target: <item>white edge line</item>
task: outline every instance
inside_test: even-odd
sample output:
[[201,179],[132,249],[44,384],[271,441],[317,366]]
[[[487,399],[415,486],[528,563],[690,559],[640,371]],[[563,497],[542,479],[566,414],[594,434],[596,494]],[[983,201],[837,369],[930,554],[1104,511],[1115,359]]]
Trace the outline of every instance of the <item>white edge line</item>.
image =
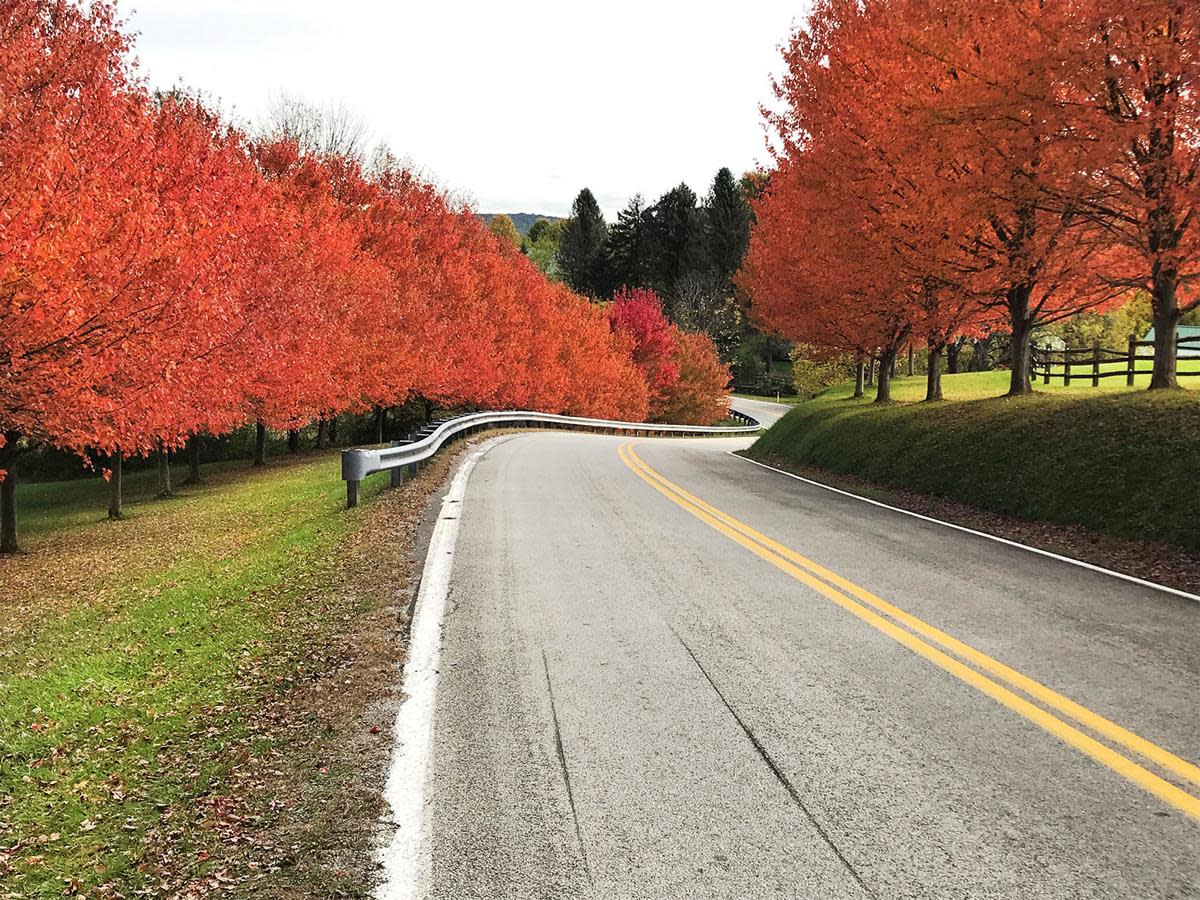
[[726,451],[730,455],[747,462],[799,481],[888,510],[1012,547],[1158,591],[1170,594],[1196,602],[1200,602],[1200,595],[1173,588],[1015,541],[894,506],[816,481],[739,454],[733,451]]
[[417,596],[402,681],[403,696],[394,725],[394,749],[384,792],[395,831],[389,842],[376,853],[384,876],[374,895],[382,900],[411,900],[427,894],[431,868],[425,816],[426,792],[441,641],[441,631],[467,481],[478,459],[497,442],[490,441],[470,454],[456,473],[440,507],[427,552]]

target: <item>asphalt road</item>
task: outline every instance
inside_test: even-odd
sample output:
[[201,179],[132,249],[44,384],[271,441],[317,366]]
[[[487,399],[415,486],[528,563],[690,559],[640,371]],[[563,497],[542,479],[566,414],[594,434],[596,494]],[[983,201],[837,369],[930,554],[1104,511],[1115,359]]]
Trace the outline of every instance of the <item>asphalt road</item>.
[[478,459],[463,501],[443,629],[426,796],[431,897],[1183,898],[1200,896],[1200,774],[1188,761],[1200,761],[1200,605],[824,491],[728,455],[745,440],[638,440],[550,432],[502,439]]

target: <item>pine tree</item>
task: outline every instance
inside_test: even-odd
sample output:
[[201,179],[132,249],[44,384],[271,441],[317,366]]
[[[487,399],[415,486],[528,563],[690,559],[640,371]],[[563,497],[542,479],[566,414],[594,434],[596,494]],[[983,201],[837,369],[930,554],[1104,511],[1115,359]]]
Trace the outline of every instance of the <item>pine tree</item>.
[[718,171],[707,198],[705,212],[705,227],[707,242],[707,254],[715,271],[727,281],[738,271],[749,244],[751,211],[741,189],[728,168],[724,167]]
[[615,290],[650,287],[654,261],[651,230],[650,214],[640,194],[634,196],[627,206],[618,213],[618,221],[610,230],[604,249],[606,275],[610,286]]
[[561,275],[569,286],[578,292],[596,298],[603,297],[601,249],[605,241],[608,229],[595,197],[589,189],[583,188],[573,203],[571,215],[564,224],[558,254],[558,266]]
[[653,260],[651,278],[654,289],[664,296],[671,294],[682,276],[692,272],[705,271],[708,267],[704,235],[702,210],[698,209],[696,195],[686,184],[682,183],[663,195],[649,212]]

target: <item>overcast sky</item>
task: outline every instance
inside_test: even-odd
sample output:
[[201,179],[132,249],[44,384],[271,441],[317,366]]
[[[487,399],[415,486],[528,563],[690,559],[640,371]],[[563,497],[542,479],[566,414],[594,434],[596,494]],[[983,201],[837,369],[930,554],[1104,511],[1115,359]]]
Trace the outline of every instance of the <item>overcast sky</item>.
[[119,8],[134,33],[142,73],[155,88],[179,83],[205,91],[235,117],[257,122],[270,97],[284,91],[314,102],[343,101],[364,116],[374,137],[483,211],[566,213],[579,188],[590,186],[609,218],[636,192],[652,199],[683,179],[702,196],[720,165],[739,173],[768,157],[758,104],[770,101],[770,77],[781,69],[778,48],[805,13],[808,0],[746,0],[726,4],[646,0],[487,2],[472,0],[322,0],[119,0]]

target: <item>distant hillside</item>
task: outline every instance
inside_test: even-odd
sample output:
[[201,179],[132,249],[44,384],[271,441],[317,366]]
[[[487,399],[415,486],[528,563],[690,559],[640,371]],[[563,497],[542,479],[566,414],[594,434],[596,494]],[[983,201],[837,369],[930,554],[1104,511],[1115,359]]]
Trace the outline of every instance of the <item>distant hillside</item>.
[[[552,222],[558,221],[561,217],[544,214],[521,212],[523,213],[504,213],[511,218],[520,235],[525,236],[534,222],[538,219],[545,219]],[[490,223],[491,218],[501,213],[479,213],[480,218],[486,223]]]

